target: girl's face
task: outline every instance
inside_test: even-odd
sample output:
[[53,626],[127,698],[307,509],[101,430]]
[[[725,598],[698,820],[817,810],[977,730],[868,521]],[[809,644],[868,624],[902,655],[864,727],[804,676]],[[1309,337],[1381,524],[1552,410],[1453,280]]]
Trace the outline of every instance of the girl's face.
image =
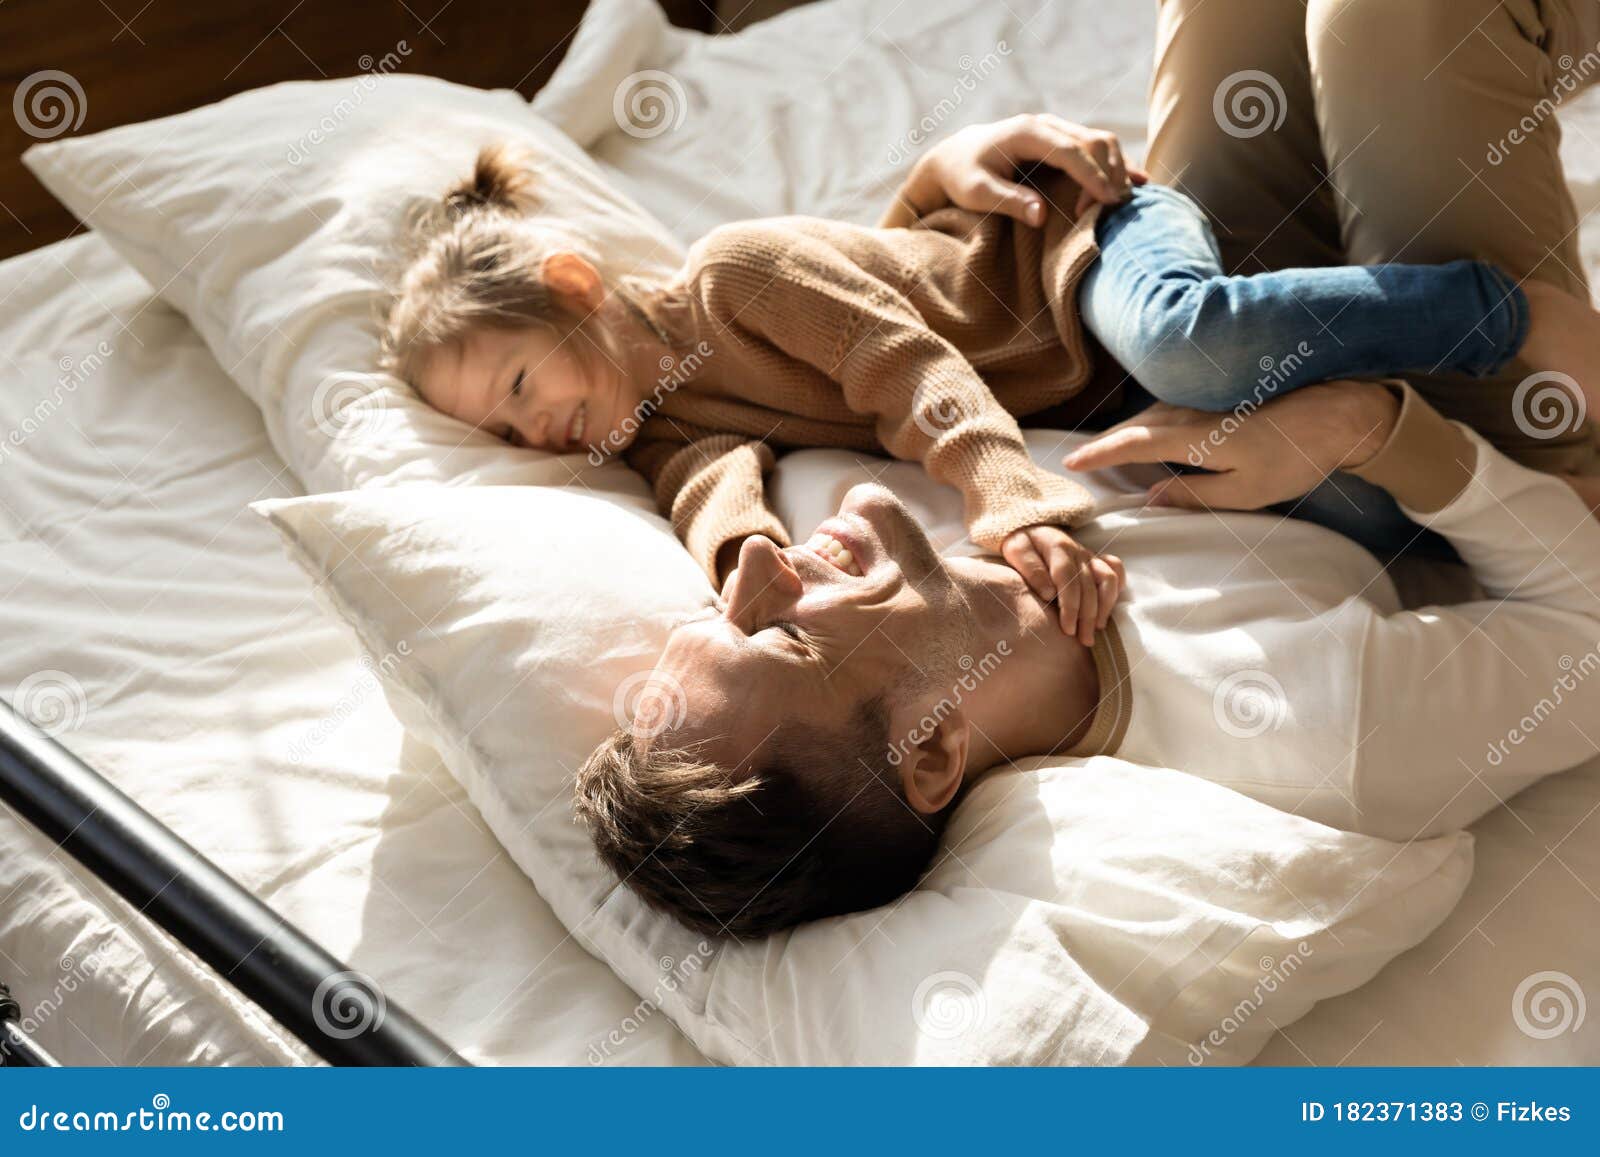
[[476,331],[459,343],[439,349],[424,365],[416,384],[424,400],[438,410],[507,440],[510,444],[558,453],[577,453],[595,446],[610,454],[631,443],[635,423],[624,424],[632,412],[625,372],[608,357],[589,346],[581,334],[565,339],[541,327],[517,330],[487,329]]

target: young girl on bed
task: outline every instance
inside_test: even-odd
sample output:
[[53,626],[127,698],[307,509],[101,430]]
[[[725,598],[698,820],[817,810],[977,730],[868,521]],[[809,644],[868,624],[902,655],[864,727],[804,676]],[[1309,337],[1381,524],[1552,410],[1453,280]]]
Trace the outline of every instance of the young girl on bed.
[[[1146,391],[1164,401],[1216,411],[1251,406],[1310,382],[1417,370],[1490,373],[1519,351],[1531,363],[1555,371],[1560,328],[1592,314],[1560,290],[1518,285],[1491,265],[1467,260],[1432,266],[1330,267],[1225,277],[1208,222],[1188,199],[1167,187],[1137,186],[1123,203],[1078,215],[1079,187],[1053,172],[1035,186],[1052,209],[1038,227],[947,207],[906,228],[876,229],[818,219],[786,218],[722,226],[694,245],[681,272],[666,285],[603,272],[606,262],[557,221],[537,215],[536,157],[499,145],[481,151],[472,176],[448,193],[404,274],[386,326],[383,363],[436,408],[523,447],[602,458],[617,453],[649,479],[678,536],[719,586],[748,535],[789,543],[762,490],[777,450],[833,446],[923,462],[931,476],[961,489],[970,538],[1014,566],[1043,600],[1059,599],[1060,627],[1090,645],[1120,596],[1120,562],[1088,553],[1066,531],[1093,514],[1087,491],[1031,461],[1016,420],[1079,395],[1091,377],[1085,327]],[[821,537],[809,545],[851,574],[855,564],[838,543]]]

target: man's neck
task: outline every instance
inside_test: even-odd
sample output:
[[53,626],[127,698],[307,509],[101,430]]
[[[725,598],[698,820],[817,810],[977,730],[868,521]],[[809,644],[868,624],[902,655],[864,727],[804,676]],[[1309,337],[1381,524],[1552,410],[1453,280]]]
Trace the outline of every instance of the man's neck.
[[963,589],[973,609],[976,633],[970,645],[979,682],[964,698],[973,726],[965,779],[966,786],[1022,757],[1067,752],[1088,730],[1100,698],[1099,681],[1091,650],[1060,630],[1056,605],[1043,603],[1009,565],[985,559],[963,558],[950,562],[950,574]]

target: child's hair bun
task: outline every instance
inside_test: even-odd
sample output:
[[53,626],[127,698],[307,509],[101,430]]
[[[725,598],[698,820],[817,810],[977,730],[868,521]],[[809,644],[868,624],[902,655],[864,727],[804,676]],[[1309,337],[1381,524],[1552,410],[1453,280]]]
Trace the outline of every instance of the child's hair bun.
[[497,210],[516,213],[529,211],[535,204],[532,152],[526,148],[502,142],[485,146],[478,153],[471,177],[452,187],[444,196],[444,206],[450,217],[458,217],[481,210]]

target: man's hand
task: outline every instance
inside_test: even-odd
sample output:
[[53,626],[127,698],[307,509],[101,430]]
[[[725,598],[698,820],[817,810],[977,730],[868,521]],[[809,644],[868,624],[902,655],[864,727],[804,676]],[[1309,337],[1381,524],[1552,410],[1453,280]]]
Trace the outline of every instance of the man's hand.
[[1337,381],[1306,387],[1270,401],[1248,415],[1210,413],[1158,403],[1073,451],[1063,461],[1068,470],[1085,471],[1135,463],[1184,463],[1216,472],[1175,476],[1152,485],[1147,499],[1151,505],[1250,510],[1303,496],[1334,471],[1362,465],[1388,440],[1400,413],[1400,401],[1388,388],[1373,382]]
[[1057,598],[1059,622],[1063,634],[1075,635],[1085,647],[1093,644],[1095,631],[1104,627],[1117,602],[1126,579],[1122,560],[1112,555],[1096,556],[1058,527],[1037,524],[1011,533],[1002,543],[1001,554],[1039,598],[1047,602]]
[[950,205],[981,213],[997,212],[1034,227],[1043,223],[1047,209],[1037,192],[1014,182],[1015,169],[1037,163],[1049,165],[1076,179],[1083,191],[1073,212],[1078,215],[1095,202],[1114,204],[1126,199],[1133,185],[1147,183],[1148,174],[1126,163],[1116,134],[1085,128],[1050,114],[1024,114],[997,122],[966,127],[934,146],[916,162],[879,227],[904,227],[934,210]]

